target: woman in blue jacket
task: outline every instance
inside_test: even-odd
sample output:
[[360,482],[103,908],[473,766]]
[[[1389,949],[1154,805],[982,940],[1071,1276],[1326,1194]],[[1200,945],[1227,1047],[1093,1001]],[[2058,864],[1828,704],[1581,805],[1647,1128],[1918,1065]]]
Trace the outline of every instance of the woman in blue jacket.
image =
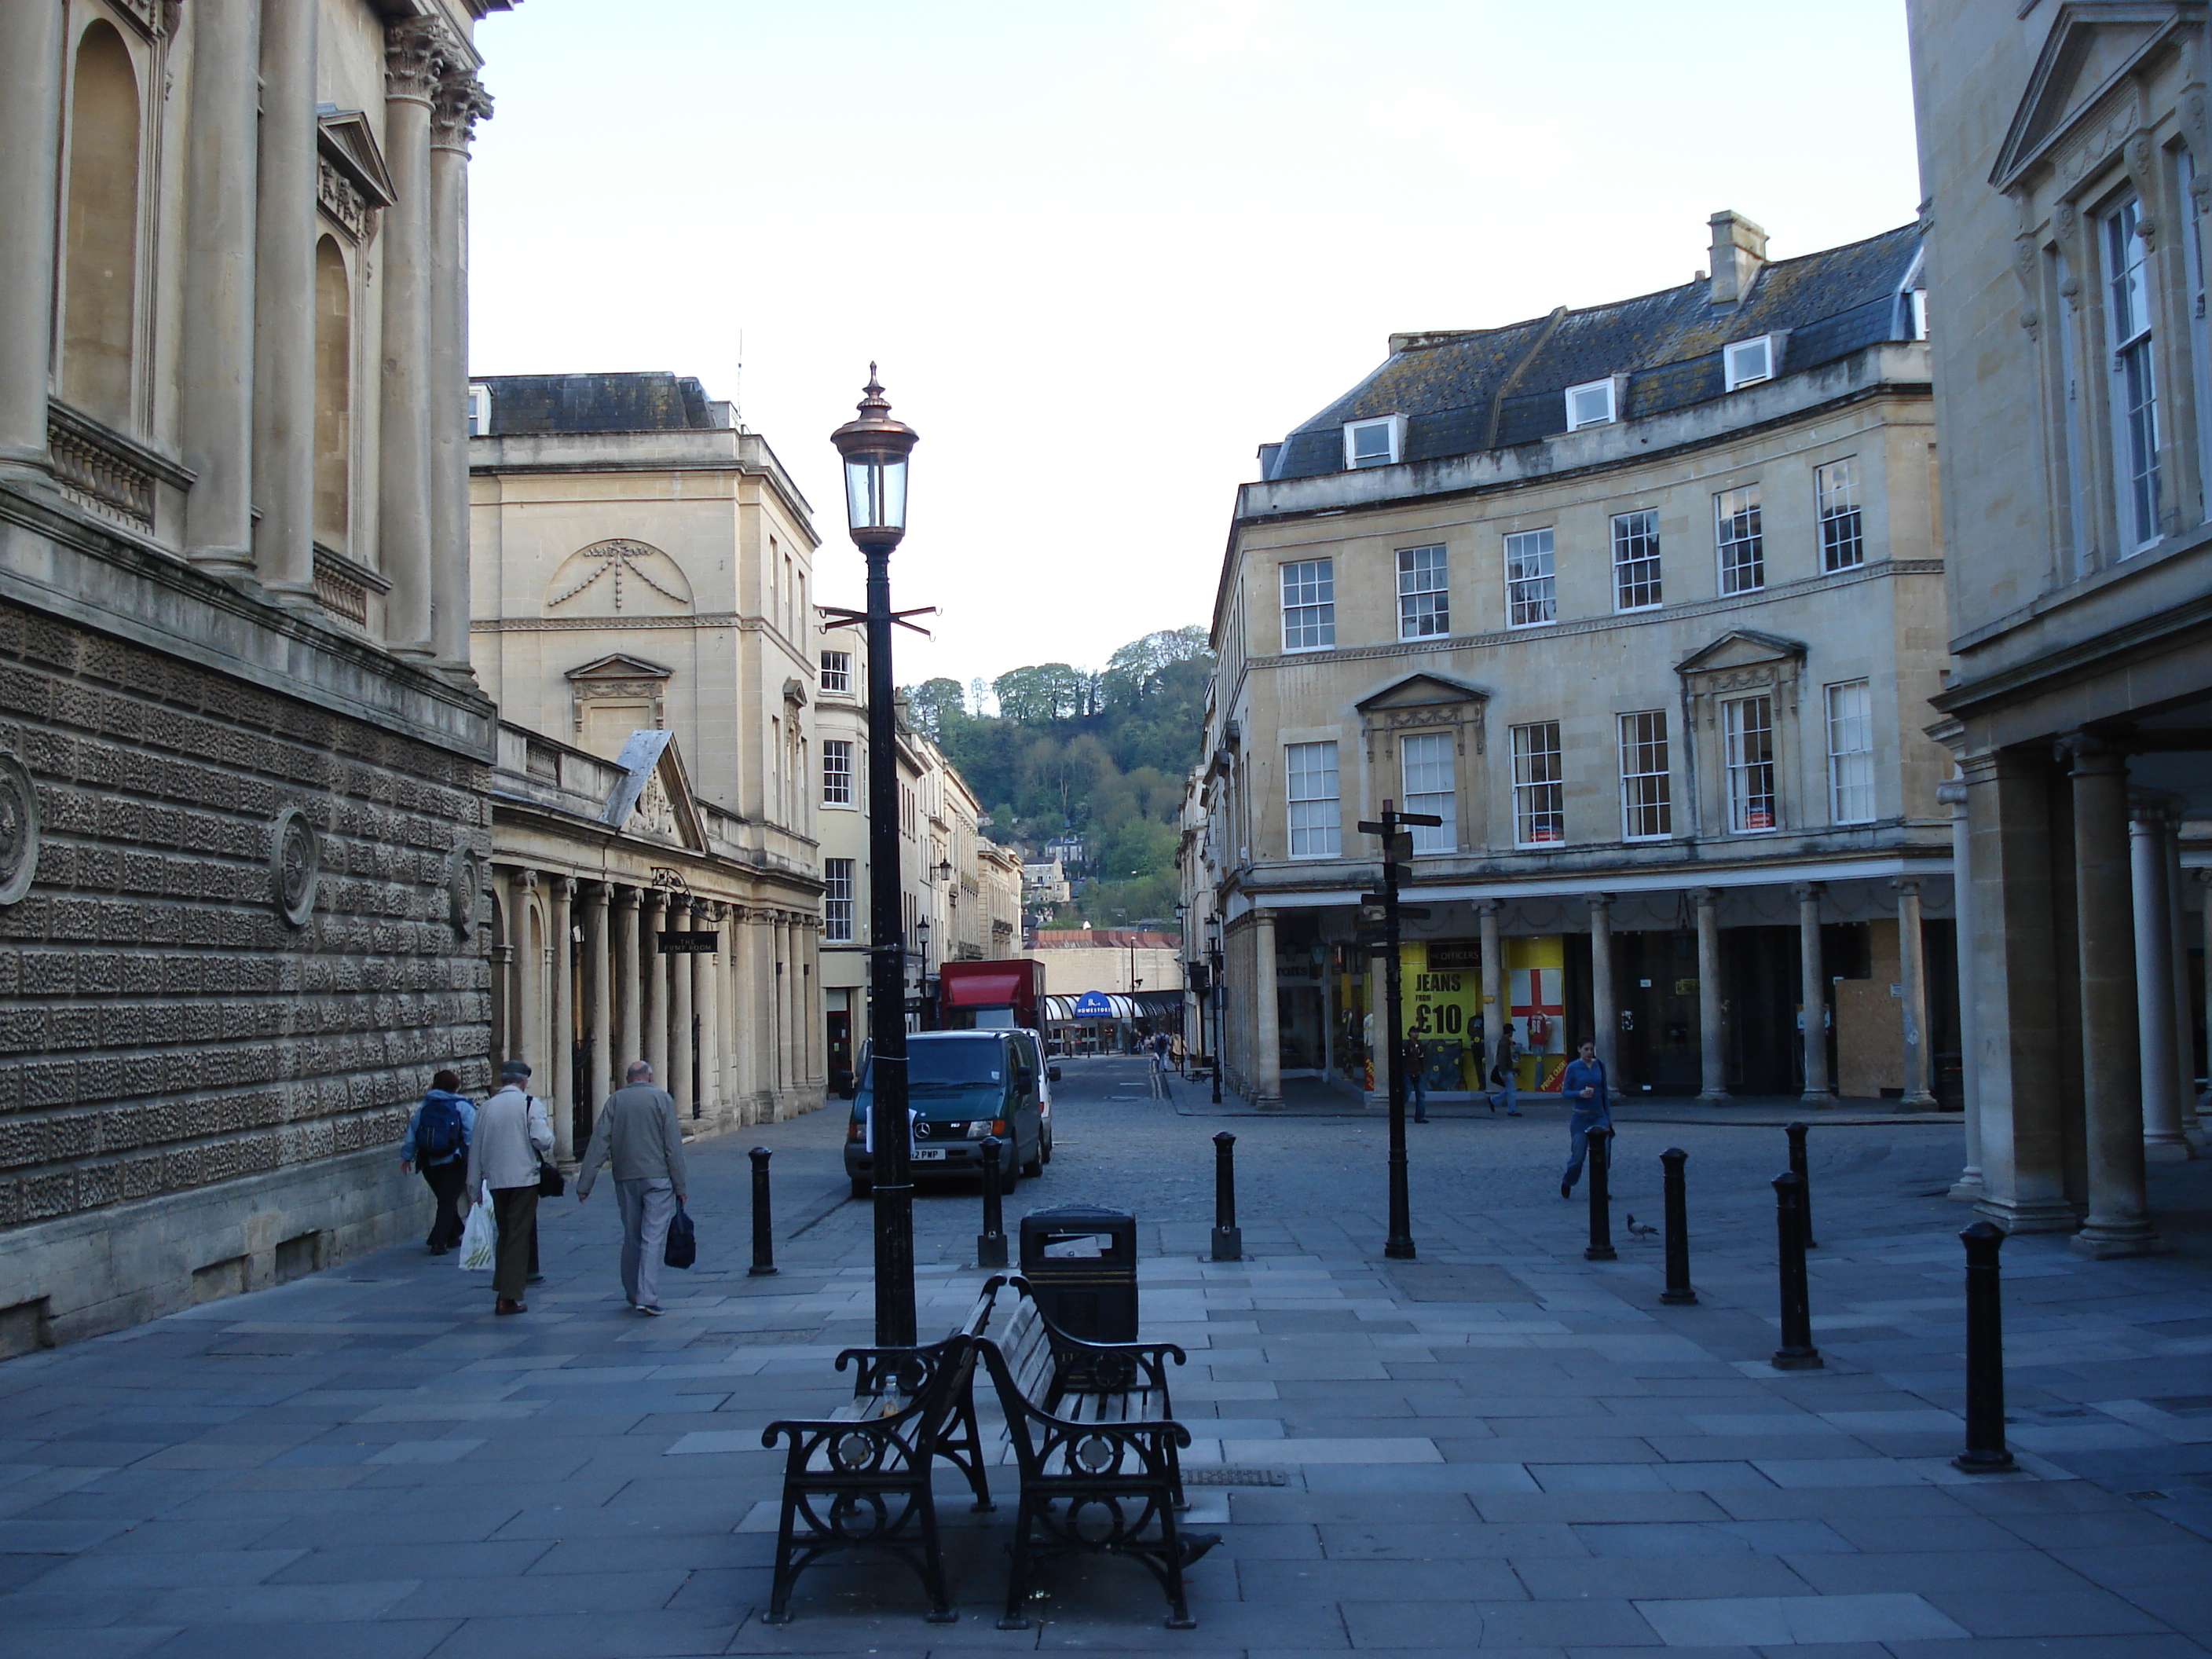
[[404,1172],[418,1165],[437,1202],[433,1226],[426,1242],[432,1255],[443,1255],[459,1243],[463,1228],[458,1208],[465,1189],[467,1154],[474,1127],[475,1106],[459,1092],[460,1079],[453,1070],[441,1070],[434,1076],[433,1085],[412,1115],[400,1148],[400,1166]]

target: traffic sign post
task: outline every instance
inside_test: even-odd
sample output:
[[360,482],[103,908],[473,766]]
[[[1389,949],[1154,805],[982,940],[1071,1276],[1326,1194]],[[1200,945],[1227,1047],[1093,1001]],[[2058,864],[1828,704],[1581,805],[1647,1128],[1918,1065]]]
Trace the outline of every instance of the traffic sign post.
[[1397,812],[1393,801],[1385,799],[1380,823],[1361,822],[1359,832],[1378,836],[1382,842],[1382,878],[1380,894],[1362,894],[1362,905],[1379,906],[1382,912],[1382,952],[1384,956],[1385,1012],[1383,1043],[1389,1101],[1389,1234],[1383,1252],[1389,1260],[1413,1260],[1417,1255],[1410,1228],[1405,1112],[1407,1088],[1401,1049],[1403,1046],[1401,963],[1401,922],[1404,918],[1427,919],[1429,909],[1400,904],[1400,890],[1404,864],[1413,854],[1412,827],[1442,827],[1439,816]]

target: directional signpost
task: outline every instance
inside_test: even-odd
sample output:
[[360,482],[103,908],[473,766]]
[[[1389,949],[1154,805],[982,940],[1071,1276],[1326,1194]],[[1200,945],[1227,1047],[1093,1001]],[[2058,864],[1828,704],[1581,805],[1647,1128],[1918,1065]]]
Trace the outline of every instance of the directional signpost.
[[1398,900],[1404,864],[1413,854],[1412,827],[1441,827],[1442,818],[1433,815],[1397,812],[1393,801],[1385,799],[1381,823],[1360,822],[1358,831],[1381,838],[1382,859],[1382,892],[1361,895],[1362,906],[1381,908],[1382,932],[1370,947],[1385,957],[1384,981],[1386,990],[1383,1043],[1389,1103],[1389,1231],[1384,1255],[1393,1260],[1414,1260],[1416,1251],[1410,1228],[1405,1118],[1406,1085],[1402,1063],[1401,948],[1402,919],[1426,920],[1431,913],[1425,907],[1402,907]]

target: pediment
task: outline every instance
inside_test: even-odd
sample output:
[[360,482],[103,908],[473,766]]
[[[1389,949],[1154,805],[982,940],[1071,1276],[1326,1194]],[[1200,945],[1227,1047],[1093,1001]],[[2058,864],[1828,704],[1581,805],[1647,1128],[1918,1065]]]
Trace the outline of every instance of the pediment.
[[602,811],[602,822],[624,833],[665,842],[702,854],[707,850],[702,823],[673,733],[665,730],[634,731],[614,763],[623,774]]
[[1750,629],[1730,630],[1675,665],[1677,673],[1684,675],[1724,671],[1768,663],[1802,661],[1808,647],[1802,642]]
[[1388,709],[1486,701],[1488,694],[1475,686],[1431,672],[1422,672],[1401,678],[1353,705],[1363,714],[1371,714]]
[[2169,0],[2070,0],[2057,11],[1991,172],[1991,184],[2008,190],[2020,173],[2051,148],[2179,25],[2184,7]]
[[318,107],[319,147],[321,155],[344,173],[349,182],[376,207],[390,206],[397,198],[397,191],[366,113],[360,110],[340,110],[331,105]]
[[617,653],[605,655],[567,672],[566,678],[574,682],[649,679],[672,679],[672,669],[630,654]]

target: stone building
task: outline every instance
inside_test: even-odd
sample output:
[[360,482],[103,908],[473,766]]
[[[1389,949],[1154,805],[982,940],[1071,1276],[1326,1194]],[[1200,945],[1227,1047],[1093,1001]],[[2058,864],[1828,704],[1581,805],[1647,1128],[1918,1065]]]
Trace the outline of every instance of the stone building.
[[470,674],[463,416],[466,146],[488,108],[471,33],[502,0],[19,0],[0,7],[0,1352],[82,1335],[303,1271],[417,1225],[421,1188],[391,1156],[408,1109],[441,1065],[487,1082],[483,891],[495,713]]
[[1430,1089],[1445,1097],[1481,1086],[1485,1049],[1509,1018],[1527,1050],[1520,1086],[1551,1088],[1577,1041],[1594,1035],[1621,1090],[1701,1095],[1890,1096],[1925,1106],[1956,1072],[1946,753],[1923,732],[1944,658],[1919,228],[1774,263],[1758,226],[1725,212],[1711,219],[1711,273],[1664,292],[1492,329],[1395,335],[1387,362],[1261,458],[1261,479],[1241,489],[1218,591],[1202,794],[1183,841],[1190,938],[1218,914],[1226,935],[1224,1065],[1238,1087],[1266,1103],[1297,1073],[1379,1090],[1380,977],[1356,936],[1379,844],[1358,829],[1390,802],[1443,822],[1414,832],[1411,902],[1429,908],[1404,948],[1407,1030],[1422,1041]]
[[2212,340],[2206,316],[2205,214],[2212,178],[2203,6],[1948,0],[1908,6],[1923,187],[1929,204],[1952,674],[1934,701],[1961,773],[1973,949],[1965,966],[1975,1099],[1960,1193],[2009,1230],[2069,1231],[2090,1255],[2129,1255],[2159,1247],[2146,1200],[2146,1158],[2186,1158],[2203,1140],[2192,1105],[2203,1066],[2204,882],[2212,816]]
[[821,1104],[826,1077],[817,951],[823,888],[813,773],[817,663],[811,509],[766,442],[691,380],[661,373],[491,377],[470,386],[475,662],[504,716],[493,794],[495,1051],[537,1066],[565,1149],[580,1148],[591,1113],[633,1059],[648,1058],[684,1115],[703,1131],[786,1117]]

